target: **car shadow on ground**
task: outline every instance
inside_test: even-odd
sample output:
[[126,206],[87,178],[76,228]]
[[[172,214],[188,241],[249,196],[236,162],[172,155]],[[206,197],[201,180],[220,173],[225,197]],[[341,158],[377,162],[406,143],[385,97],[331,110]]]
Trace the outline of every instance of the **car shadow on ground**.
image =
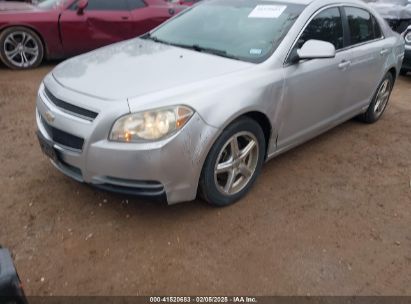
[[410,72],[406,75],[399,76],[401,79],[407,81],[407,82],[411,82],[411,72]]
[[[178,214],[183,217],[186,213],[192,215],[207,212],[213,213],[222,209],[208,204],[199,197],[195,200],[190,202],[184,202],[173,205],[168,205],[164,199],[155,199],[133,196],[110,192],[98,189],[90,185],[79,183],[68,178],[57,172],[59,176],[58,179],[65,179],[64,184],[68,187],[74,187],[69,192],[77,193],[77,197],[93,197],[97,199],[91,199],[81,200],[101,207],[106,206],[113,209],[113,211],[117,211],[121,208],[125,208],[130,215],[143,213],[147,216],[152,216],[153,220],[166,214],[170,216]],[[354,129],[365,125],[353,119],[285,153],[280,155],[264,164],[262,174],[257,180],[257,185],[254,186],[244,200],[258,200],[259,196],[257,187],[258,183],[274,183],[276,178],[281,178],[281,176],[276,176],[276,167],[282,163],[290,163],[299,158],[303,158],[306,152],[317,149],[321,145],[333,138],[337,138],[341,135]]]

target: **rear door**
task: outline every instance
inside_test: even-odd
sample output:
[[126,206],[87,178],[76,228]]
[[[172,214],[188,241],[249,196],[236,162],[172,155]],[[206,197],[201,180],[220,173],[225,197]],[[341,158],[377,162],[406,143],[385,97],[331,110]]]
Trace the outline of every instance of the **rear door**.
[[367,10],[355,7],[344,7],[346,27],[349,33],[349,47],[351,51],[349,75],[349,95],[347,101],[347,107],[355,112],[368,105],[383,75],[385,67],[385,62],[390,52],[390,45],[384,38],[382,32],[378,23],[374,16]]
[[95,49],[99,47],[133,37],[133,29],[132,18],[127,0],[88,0],[88,5],[83,14],[78,14],[76,2],[63,12],[60,21],[61,32],[64,51],[67,56],[78,54]]

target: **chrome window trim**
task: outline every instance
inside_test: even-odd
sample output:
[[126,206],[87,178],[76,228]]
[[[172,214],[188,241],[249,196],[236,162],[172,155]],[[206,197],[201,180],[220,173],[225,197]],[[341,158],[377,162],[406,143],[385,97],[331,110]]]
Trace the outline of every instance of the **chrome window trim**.
[[[336,7],[336,8],[340,8],[344,9],[346,7],[351,7],[364,10],[368,12],[375,20],[381,28],[382,36],[378,38],[364,42],[349,46],[336,50],[336,53],[338,53],[349,50],[356,47],[362,46],[369,43],[373,43],[385,39],[385,36],[382,30],[382,28],[378,20],[368,9],[351,4],[346,4],[343,3],[339,4],[333,4],[325,6],[317,10],[307,21],[302,29],[297,36],[287,54],[283,63],[283,68],[294,64],[288,62],[290,56],[292,51],[296,45],[299,39],[312,20],[325,10]],[[340,13],[342,22],[343,17]]]
[[349,46],[338,50],[337,52],[342,51],[348,50],[353,48],[362,46],[367,44],[372,43],[386,39],[385,38],[384,36],[382,37],[371,40],[368,40],[368,41]]

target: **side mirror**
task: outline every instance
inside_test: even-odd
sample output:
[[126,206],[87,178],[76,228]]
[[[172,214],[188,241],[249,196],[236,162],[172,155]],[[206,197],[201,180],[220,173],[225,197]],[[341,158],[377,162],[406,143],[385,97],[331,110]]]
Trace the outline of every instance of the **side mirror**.
[[88,0],[80,0],[77,5],[77,13],[78,15],[82,15],[84,12],[84,11],[88,5]]
[[328,42],[317,40],[307,40],[309,41],[305,42],[301,49],[297,49],[297,53],[299,60],[310,59],[334,58],[336,54],[336,50],[333,44],[332,44]]

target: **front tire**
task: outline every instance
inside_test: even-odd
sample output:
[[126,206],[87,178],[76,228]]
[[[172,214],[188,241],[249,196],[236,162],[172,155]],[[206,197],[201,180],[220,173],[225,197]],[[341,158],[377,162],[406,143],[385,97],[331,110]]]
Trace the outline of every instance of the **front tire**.
[[41,40],[35,32],[25,27],[13,27],[5,30],[0,34],[0,58],[3,63],[10,68],[18,70],[34,68],[40,65],[44,56],[44,48]]
[[379,85],[371,103],[369,107],[365,113],[359,116],[359,119],[364,122],[369,124],[374,123],[380,119],[384,112],[387,106],[393,88],[394,82],[393,77],[391,73],[387,73],[384,78]]
[[246,195],[254,183],[261,170],[265,155],[266,143],[263,131],[259,124],[251,118],[243,117],[228,126],[214,144],[209,153],[205,162],[200,180],[200,193],[203,199],[212,205],[223,207],[233,204]]

